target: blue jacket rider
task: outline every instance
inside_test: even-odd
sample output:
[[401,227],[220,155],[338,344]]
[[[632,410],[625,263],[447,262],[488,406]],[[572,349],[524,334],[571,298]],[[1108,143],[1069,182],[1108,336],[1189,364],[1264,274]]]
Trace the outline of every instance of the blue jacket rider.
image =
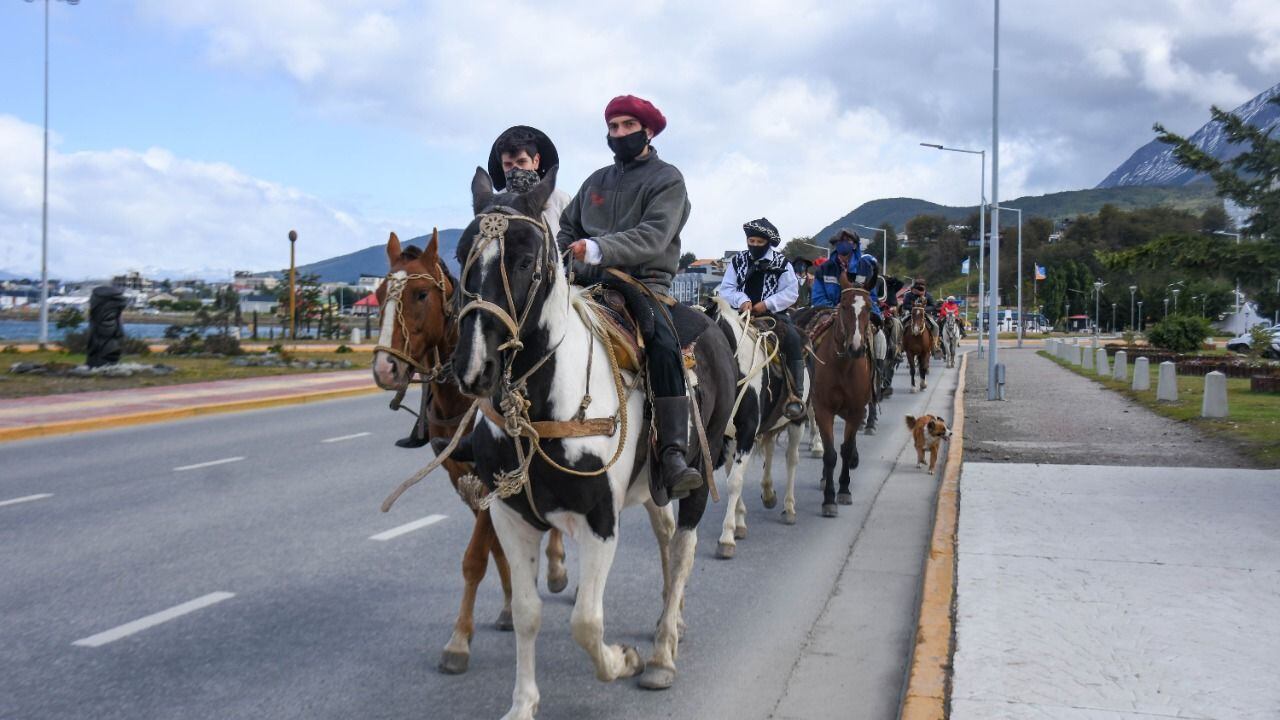
[[825,263],[821,265],[816,274],[811,292],[811,306],[815,308],[839,306],[841,289],[838,275],[842,271],[847,272],[849,280],[859,287],[869,290],[871,299],[871,311],[873,320],[879,325],[882,320],[876,286],[879,275],[878,262],[874,256],[862,251],[860,238],[856,233],[842,228],[829,241],[833,247]]

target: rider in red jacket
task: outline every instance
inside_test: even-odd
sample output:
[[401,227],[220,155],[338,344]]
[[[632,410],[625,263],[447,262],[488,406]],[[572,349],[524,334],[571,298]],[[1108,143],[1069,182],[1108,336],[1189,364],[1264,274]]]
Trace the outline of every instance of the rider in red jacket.
[[962,337],[966,334],[963,320],[960,314],[960,308],[954,296],[948,296],[942,305],[939,310],[939,317],[944,323],[946,316],[950,315],[955,317]]

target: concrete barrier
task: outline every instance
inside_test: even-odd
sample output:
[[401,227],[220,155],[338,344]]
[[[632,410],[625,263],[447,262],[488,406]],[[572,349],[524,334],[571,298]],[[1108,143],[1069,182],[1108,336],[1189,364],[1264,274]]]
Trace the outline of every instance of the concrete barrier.
[[1095,357],[1093,349],[1086,347],[1080,347],[1082,361],[1081,366],[1083,369],[1092,370],[1094,367],[1094,357]]
[[1113,378],[1118,381],[1123,381],[1127,380],[1127,351],[1119,350],[1114,357]]
[[1079,366],[1083,366],[1084,360],[1083,361],[1085,349],[1081,344],[1078,343],[1073,346],[1073,356],[1072,360],[1075,365]]
[[1097,375],[1102,376],[1110,375],[1110,370],[1108,366],[1108,357],[1105,348],[1097,348],[1094,350],[1096,371]]
[[1173,402],[1178,400],[1178,392],[1176,378],[1176,369],[1175,364],[1171,361],[1165,361],[1160,364],[1158,373],[1157,400]]
[[1144,391],[1150,389],[1149,367],[1149,360],[1145,357],[1139,357],[1134,361],[1134,366],[1132,388],[1135,391]]
[[1208,418],[1220,418],[1228,416],[1228,403],[1226,381],[1226,376],[1218,371],[1213,371],[1205,375],[1204,391],[1201,416]]
[[351,344],[356,345],[361,344],[362,340],[362,328],[352,328],[351,333]]

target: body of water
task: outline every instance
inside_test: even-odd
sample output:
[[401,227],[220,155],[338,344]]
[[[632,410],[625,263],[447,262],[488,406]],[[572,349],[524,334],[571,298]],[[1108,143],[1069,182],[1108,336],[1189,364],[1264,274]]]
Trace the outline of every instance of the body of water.
[[[40,327],[38,321],[0,319],[0,343],[25,342],[38,342]],[[137,338],[160,341],[164,340],[164,333],[168,325],[160,323],[126,323],[124,327],[126,335]],[[65,331],[57,328],[51,318],[49,325],[49,340],[54,341],[61,340]],[[271,331],[268,327],[259,326],[259,340],[269,339]],[[241,339],[249,339],[253,328],[249,326],[241,326]],[[209,332],[217,332],[221,329],[210,328]],[[280,335],[279,328],[276,328],[276,336]],[[87,329],[87,323],[80,328]]]

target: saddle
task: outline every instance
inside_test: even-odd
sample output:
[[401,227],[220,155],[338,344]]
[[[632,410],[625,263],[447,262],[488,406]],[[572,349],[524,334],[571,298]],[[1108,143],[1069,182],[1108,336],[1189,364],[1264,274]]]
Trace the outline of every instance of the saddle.
[[816,348],[821,340],[834,324],[837,315],[836,308],[821,308],[816,310],[811,318],[805,331],[811,344]]
[[[593,309],[604,332],[603,340],[609,343],[620,368],[633,372],[640,372],[645,365],[644,333],[629,308],[628,294],[642,292],[638,289],[607,283],[603,283],[589,287],[588,292],[593,302]],[[682,352],[685,368],[694,367],[694,343],[711,324],[705,315],[681,304],[667,306]],[[632,297],[630,301],[634,302],[640,298]]]

